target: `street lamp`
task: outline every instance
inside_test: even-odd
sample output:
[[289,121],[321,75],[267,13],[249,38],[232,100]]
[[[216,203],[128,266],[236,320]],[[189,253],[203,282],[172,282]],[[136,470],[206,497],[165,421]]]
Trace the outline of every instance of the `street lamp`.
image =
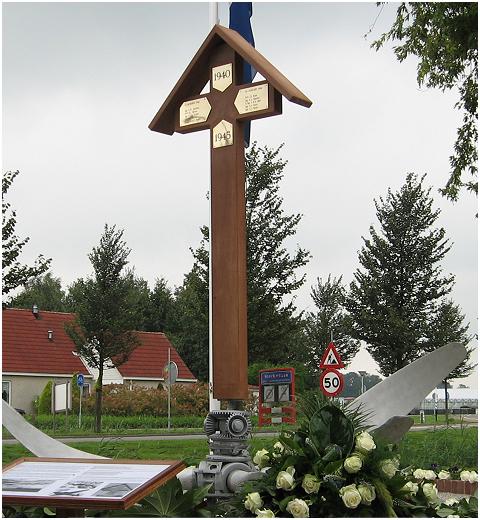
[[361,394],[363,394],[364,393],[366,389],[365,386],[364,379],[367,375],[368,373],[365,371],[358,371],[361,377]]

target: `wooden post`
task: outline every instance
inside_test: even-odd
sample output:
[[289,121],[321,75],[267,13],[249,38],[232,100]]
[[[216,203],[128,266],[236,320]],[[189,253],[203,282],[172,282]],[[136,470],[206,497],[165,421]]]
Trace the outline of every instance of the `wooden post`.
[[[224,119],[232,124],[233,132],[233,145],[214,147],[215,132],[211,132],[211,216],[212,291],[213,295],[212,307],[213,365],[214,397],[220,399],[237,400],[248,399],[247,367],[247,308],[245,182],[243,122],[236,119],[233,92],[231,87],[224,92],[212,92],[212,105],[216,107],[217,117],[213,118],[211,123],[214,127]],[[232,49],[223,43],[216,51],[210,60],[210,68],[227,63],[232,63],[233,81],[234,85],[242,75],[242,62],[237,59]]]
[[[211,133],[211,226],[210,233],[212,304],[213,398],[234,402],[248,398],[247,298],[246,233],[244,133],[244,121],[282,114],[282,95],[291,101],[309,107],[312,102],[234,30],[215,25],[206,39],[149,126],[153,130],[171,135],[174,132],[185,133],[208,129]],[[265,81],[241,85],[244,59],[265,77]],[[206,94],[199,93],[210,80],[210,92]]]

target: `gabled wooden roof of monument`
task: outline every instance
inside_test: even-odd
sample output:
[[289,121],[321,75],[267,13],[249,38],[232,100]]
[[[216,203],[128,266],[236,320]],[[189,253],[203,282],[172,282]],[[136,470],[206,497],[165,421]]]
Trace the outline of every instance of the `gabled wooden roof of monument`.
[[212,49],[223,42],[228,45],[263,76],[272,86],[291,102],[307,107],[311,106],[312,102],[259,52],[251,45],[237,32],[220,25],[215,25],[163,104],[148,127],[152,130],[170,135],[174,133],[176,111],[185,99],[194,96],[199,95],[209,80],[209,59]]

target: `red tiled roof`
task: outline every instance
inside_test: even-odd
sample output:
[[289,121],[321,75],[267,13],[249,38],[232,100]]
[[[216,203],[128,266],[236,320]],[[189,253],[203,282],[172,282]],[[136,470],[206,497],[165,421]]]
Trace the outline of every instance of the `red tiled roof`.
[[128,361],[118,367],[117,368],[124,378],[136,377],[163,378],[163,368],[168,362],[168,349],[170,346],[170,359],[177,364],[178,370],[178,379],[195,379],[195,377],[188,368],[168,339],[163,333],[157,332],[138,332],[141,343],[130,356]]
[[[74,320],[74,314],[45,311],[40,311],[37,320],[30,310],[10,308],[2,311],[2,326],[3,330],[2,347],[2,372],[33,373],[64,374],[71,374],[81,372],[87,375],[88,371],[80,359],[72,354],[75,349],[74,343],[66,333],[63,324]],[[138,332],[141,343],[130,356],[129,360],[117,368],[123,377],[154,378],[163,378],[163,369],[168,361],[168,348],[170,347],[170,358],[178,365],[178,379],[196,379],[180,356],[163,333],[143,332]],[[48,330],[53,330],[53,340],[48,339]]]
[[[72,350],[75,350],[74,344],[65,331],[64,324],[73,320],[73,314],[69,313],[49,312],[40,312],[37,320],[30,310],[22,309],[4,309],[2,313],[2,372],[65,374],[71,375],[77,372],[88,374],[87,370],[79,358],[72,354]],[[48,336],[49,329],[53,332],[53,339],[49,341]]]

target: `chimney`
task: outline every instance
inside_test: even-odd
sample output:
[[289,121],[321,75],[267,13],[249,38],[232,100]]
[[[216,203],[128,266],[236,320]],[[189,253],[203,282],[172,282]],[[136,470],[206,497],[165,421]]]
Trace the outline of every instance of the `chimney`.
[[33,304],[32,309],[32,313],[35,317],[37,320],[39,317],[39,310],[37,305],[35,304]]
[[48,339],[51,341],[53,341],[53,332],[52,330],[48,330]]

